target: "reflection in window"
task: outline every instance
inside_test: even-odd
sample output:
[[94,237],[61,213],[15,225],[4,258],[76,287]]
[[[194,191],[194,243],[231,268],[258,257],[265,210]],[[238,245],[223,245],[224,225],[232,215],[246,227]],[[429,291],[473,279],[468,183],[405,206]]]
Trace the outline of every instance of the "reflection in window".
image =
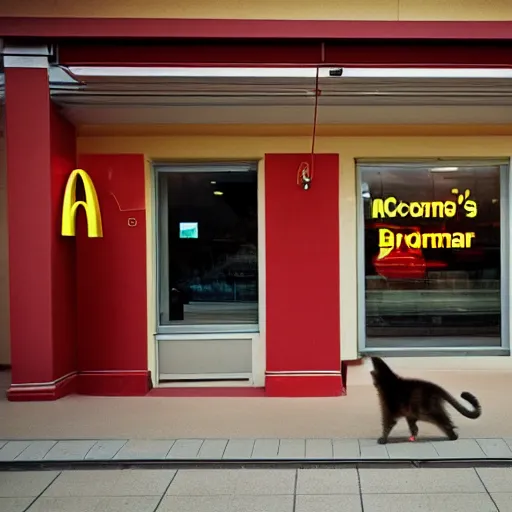
[[500,272],[500,166],[431,166],[383,165],[360,165],[361,189],[364,214],[365,300],[366,346],[370,348],[401,347],[431,347],[500,346],[501,317]]
[[160,253],[160,325],[189,325],[258,324],[258,275],[257,174],[255,165],[203,166],[194,165],[158,169]]

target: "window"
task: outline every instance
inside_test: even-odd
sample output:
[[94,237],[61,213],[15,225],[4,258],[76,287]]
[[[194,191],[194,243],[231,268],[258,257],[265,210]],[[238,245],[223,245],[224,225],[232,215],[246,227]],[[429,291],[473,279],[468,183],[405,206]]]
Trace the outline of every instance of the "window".
[[249,331],[257,329],[258,317],[258,233],[257,210],[257,164],[201,165],[156,166],[158,197],[159,271],[159,323],[161,330],[170,332],[183,331]]
[[438,161],[434,163],[358,164],[364,233],[361,237],[364,279],[364,341],[366,349],[455,348],[478,347],[483,349],[502,346],[502,299],[502,284],[506,282],[502,274],[502,237],[507,236],[503,211],[507,201],[506,188],[508,170],[505,165],[481,163],[453,164]]

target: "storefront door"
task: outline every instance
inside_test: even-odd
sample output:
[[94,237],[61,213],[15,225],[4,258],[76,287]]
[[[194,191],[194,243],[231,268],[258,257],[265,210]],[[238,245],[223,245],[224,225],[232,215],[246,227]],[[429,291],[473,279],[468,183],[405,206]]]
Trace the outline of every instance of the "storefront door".
[[259,296],[258,263],[258,216],[257,163],[214,164],[158,165],[154,167],[157,193],[158,263],[158,366],[160,383],[190,381],[223,381],[250,382],[252,373],[252,346],[258,334],[258,300]]

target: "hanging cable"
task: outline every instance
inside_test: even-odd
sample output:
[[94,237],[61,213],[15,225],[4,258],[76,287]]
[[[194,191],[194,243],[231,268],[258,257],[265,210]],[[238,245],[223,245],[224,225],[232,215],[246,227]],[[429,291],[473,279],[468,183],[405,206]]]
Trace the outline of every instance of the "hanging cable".
[[297,172],[297,184],[302,186],[306,190],[308,189],[313,178],[315,165],[315,149],[316,135],[318,111],[318,105],[320,93],[319,86],[319,67],[316,68],[315,91],[315,97],[314,114],[312,138],[310,163],[306,162],[301,162]]

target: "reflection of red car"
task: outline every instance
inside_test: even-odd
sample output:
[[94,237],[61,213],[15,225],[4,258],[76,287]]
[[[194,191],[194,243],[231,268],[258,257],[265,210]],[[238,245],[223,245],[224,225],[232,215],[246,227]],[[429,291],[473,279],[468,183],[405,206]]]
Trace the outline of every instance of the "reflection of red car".
[[[405,279],[418,280],[425,279],[427,268],[443,268],[447,266],[443,261],[426,261],[421,249],[409,248],[403,239],[399,248],[395,248],[384,258],[378,259],[378,254],[374,256],[373,263],[377,274],[387,279]],[[420,228],[407,226],[407,227],[377,223],[373,226],[377,229],[382,228],[387,228],[399,233],[408,234],[412,232],[420,233]]]

